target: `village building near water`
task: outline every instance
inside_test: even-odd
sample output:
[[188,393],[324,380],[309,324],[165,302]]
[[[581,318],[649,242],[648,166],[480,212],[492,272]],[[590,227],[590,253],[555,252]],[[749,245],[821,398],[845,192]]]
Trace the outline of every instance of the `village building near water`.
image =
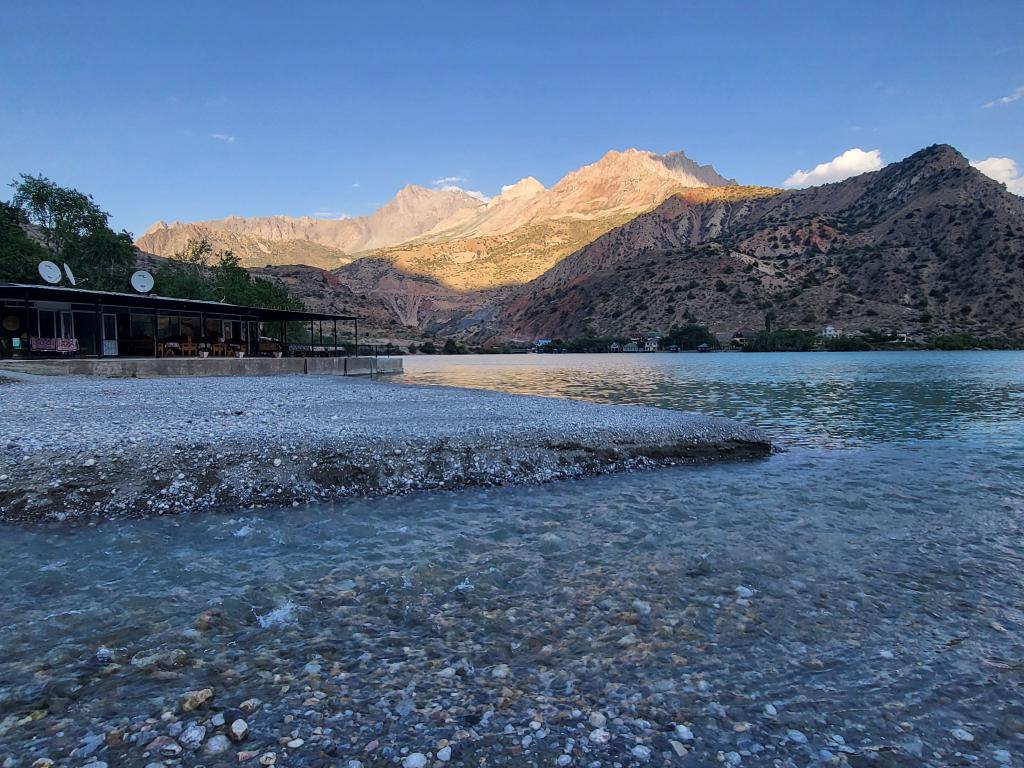
[[[205,373],[213,368],[203,366],[218,358],[251,359],[244,367],[244,373],[262,373],[261,366],[251,360],[263,358],[345,358],[374,351],[359,343],[359,317],[338,314],[267,308],[139,294],[84,290],[63,286],[0,283],[0,359],[12,361],[84,361],[67,371],[92,372],[86,361],[136,361],[123,369],[125,375],[162,371]],[[196,361],[187,367],[154,364],[160,361],[184,361]],[[290,372],[290,366],[280,365],[281,372]],[[232,370],[220,364],[218,371]]]

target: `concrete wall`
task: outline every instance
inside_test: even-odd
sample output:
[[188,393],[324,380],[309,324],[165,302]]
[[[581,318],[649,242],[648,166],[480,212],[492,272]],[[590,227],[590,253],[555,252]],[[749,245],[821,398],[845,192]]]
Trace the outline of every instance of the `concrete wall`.
[[366,375],[380,373],[402,373],[402,358],[266,358],[176,358],[121,358],[46,360],[0,360],[0,374],[4,369],[27,373],[47,375],[88,375],[106,377],[136,377],[140,378],[194,376],[257,376],[299,374]]

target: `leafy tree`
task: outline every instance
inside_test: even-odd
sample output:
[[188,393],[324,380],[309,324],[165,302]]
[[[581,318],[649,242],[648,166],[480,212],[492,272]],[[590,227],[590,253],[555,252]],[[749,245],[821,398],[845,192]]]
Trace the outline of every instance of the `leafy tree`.
[[70,264],[80,282],[87,283],[89,288],[101,290],[124,290],[136,262],[136,253],[131,234],[125,231],[116,233],[108,227],[108,214],[99,208],[91,197],[76,190],[60,186],[45,177],[22,174],[10,184],[15,190],[11,203],[22,212],[25,222],[36,229],[53,258]]
[[0,281],[7,281],[25,283],[34,281],[38,278],[37,267],[39,262],[48,258],[49,254],[40,244],[30,238],[24,229],[27,221],[22,210],[15,205],[0,201]]
[[695,350],[704,343],[713,348],[717,348],[719,344],[717,339],[706,326],[699,325],[690,323],[682,326],[673,326],[668,333],[661,341],[663,347],[678,346],[680,350]]
[[814,350],[816,343],[816,335],[810,331],[780,329],[769,332],[760,332],[743,347],[744,351],[757,352],[806,351]]
[[428,354],[432,355],[438,353],[435,344],[431,341],[426,341],[421,345],[420,350],[423,354]]
[[442,352],[447,355],[460,354],[464,352],[455,341],[455,339],[447,338],[443,346]]
[[176,253],[166,264],[157,271],[158,290],[161,295],[200,300],[222,301],[227,303],[270,308],[302,310],[304,306],[300,300],[292,296],[283,288],[266,279],[255,278],[240,264],[240,260],[230,251],[215,252],[212,246],[206,238],[189,240],[184,249]]

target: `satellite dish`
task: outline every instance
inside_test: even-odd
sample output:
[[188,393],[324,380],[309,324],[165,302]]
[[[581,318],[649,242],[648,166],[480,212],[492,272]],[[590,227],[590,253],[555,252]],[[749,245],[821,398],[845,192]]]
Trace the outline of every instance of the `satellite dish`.
[[69,282],[72,286],[76,286],[77,282],[72,271],[70,267],[67,263],[64,263],[63,268],[64,268],[64,272]]
[[61,282],[63,276],[59,267],[54,262],[46,260],[41,262],[38,266],[39,273],[43,280],[50,284],[57,284]]
[[154,288],[154,281],[153,276],[147,271],[141,270],[135,272],[131,277],[131,285],[138,293],[148,293]]

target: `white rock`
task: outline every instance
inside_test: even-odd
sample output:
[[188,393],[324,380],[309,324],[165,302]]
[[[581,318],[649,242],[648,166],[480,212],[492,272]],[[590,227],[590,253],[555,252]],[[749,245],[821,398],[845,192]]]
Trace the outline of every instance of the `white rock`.
[[606,723],[606,716],[602,713],[598,711],[594,711],[589,715],[588,721],[593,728],[602,728]]
[[273,461],[273,466],[278,467],[282,466],[282,460],[279,458],[275,458]]
[[750,588],[741,585],[736,588],[735,591],[738,597],[745,599],[753,598],[754,592]]
[[638,744],[631,749],[631,753],[634,757],[643,762],[647,762],[650,758],[651,754],[651,749],[644,745]]
[[974,736],[968,731],[962,728],[958,727],[951,730],[951,734],[958,740],[968,742],[974,741]]
[[589,737],[588,737],[591,742],[597,744],[607,744],[611,737],[609,732],[602,728],[596,728],[590,732]]
[[424,768],[427,764],[427,759],[425,755],[418,752],[414,752],[407,756],[403,761],[403,768]]
[[230,748],[230,743],[229,738],[221,734],[217,734],[210,738],[203,749],[208,754],[213,755],[222,754]]
[[245,720],[239,718],[232,722],[229,729],[229,736],[232,741],[236,742],[240,742],[246,739],[249,734],[249,727]]
[[192,724],[185,728],[178,739],[181,744],[187,748],[194,749],[198,748],[206,737],[206,727],[196,724]]
[[773,704],[769,703],[765,705],[764,710],[765,714],[771,717],[775,717],[778,713],[777,708]]
[[793,729],[787,730],[787,738],[791,741],[798,744],[803,744],[807,743],[807,738],[801,731]]
[[674,732],[677,738],[683,741],[693,741],[695,737],[691,729],[684,725],[675,725]]
[[443,762],[447,762],[451,759],[452,751],[450,746],[445,746],[437,751],[436,757],[439,761]]
[[636,599],[632,602],[632,606],[640,616],[646,616],[650,615],[652,610],[650,604],[644,601]]

